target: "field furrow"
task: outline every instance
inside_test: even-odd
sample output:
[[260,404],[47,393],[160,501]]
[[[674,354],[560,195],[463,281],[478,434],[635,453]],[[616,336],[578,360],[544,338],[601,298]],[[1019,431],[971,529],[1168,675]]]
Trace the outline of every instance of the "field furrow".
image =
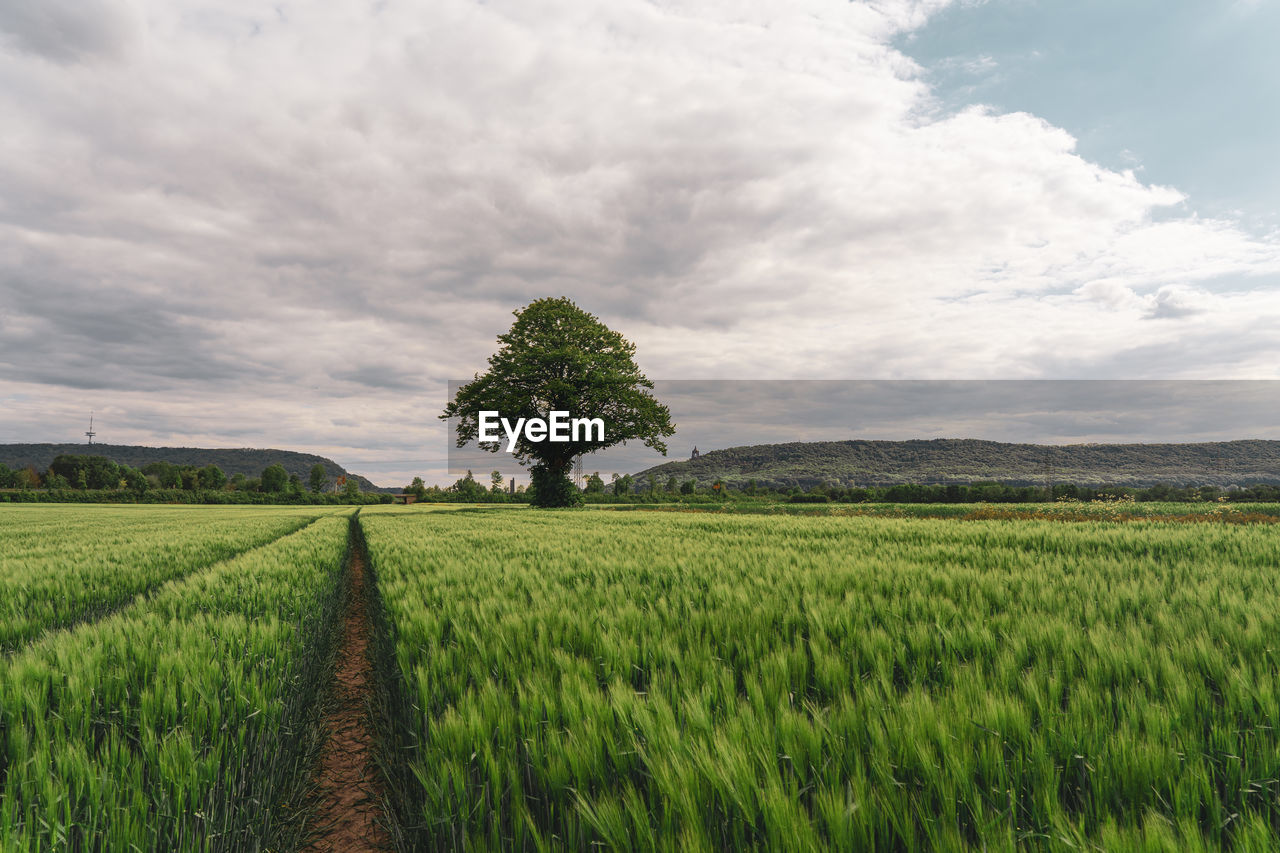
[[314,776],[315,801],[304,853],[359,853],[390,849],[390,837],[384,825],[384,792],[375,752],[376,723],[372,710],[378,690],[372,647],[375,632],[369,606],[377,599],[366,567],[363,541],[358,523],[351,526],[353,535],[348,561],[341,630],[323,716],[324,741]]

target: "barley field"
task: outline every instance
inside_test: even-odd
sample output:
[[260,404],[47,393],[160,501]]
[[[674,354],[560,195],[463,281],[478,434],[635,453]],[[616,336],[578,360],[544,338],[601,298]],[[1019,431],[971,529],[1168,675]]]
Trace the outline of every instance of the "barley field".
[[8,651],[46,629],[60,627],[105,613],[147,588],[258,547],[304,526],[316,518],[315,510],[285,507],[247,513],[241,508],[171,507],[93,507],[20,505],[6,508],[0,515],[0,651]]
[[394,727],[404,769],[393,786],[402,829],[414,849],[792,849],[796,850],[1273,849],[1280,822],[1280,654],[1280,529],[1273,525],[733,516],[573,512],[361,514],[384,605],[387,636],[402,683]]
[[372,664],[378,674],[367,717],[377,748],[377,792],[399,850],[1275,850],[1280,832],[1280,529],[1261,507],[1231,518],[1058,514],[947,518],[452,508],[70,507],[0,507],[0,639],[0,850],[293,850],[307,837],[306,797],[313,780],[317,719],[330,678],[348,554],[365,553],[372,583]]
[[[307,737],[305,724],[321,683],[329,623],[336,603],[349,523],[345,516],[307,517],[294,510],[187,511],[92,508],[81,517],[62,505],[15,519],[5,511],[5,545],[23,540],[21,527],[46,525],[67,548],[33,548],[29,561],[6,547],[0,583],[25,588],[38,613],[81,613],[82,607],[60,611],[64,577],[92,580],[104,607],[120,604],[131,591],[139,594],[108,615],[61,630],[50,630],[0,660],[0,848],[6,851],[87,850],[252,850],[268,844],[307,774],[300,761]],[[157,555],[167,536],[174,541],[167,560]]]

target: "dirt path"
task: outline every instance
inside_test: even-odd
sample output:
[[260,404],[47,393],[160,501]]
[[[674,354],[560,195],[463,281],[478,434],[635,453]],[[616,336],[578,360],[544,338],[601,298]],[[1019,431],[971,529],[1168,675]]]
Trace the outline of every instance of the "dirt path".
[[319,853],[358,853],[393,849],[389,836],[379,821],[382,816],[380,797],[382,792],[373,758],[373,741],[368,710],[368,701],[373,689],[373,667],[368,652],[372,630],[368,610],[367,574],[362,554],[354,551],[349,566],[348,597],[341,643],[338,649],[329,710],[325,717],[326,740],[316,778],[318,806],[312,843],[302,849]]

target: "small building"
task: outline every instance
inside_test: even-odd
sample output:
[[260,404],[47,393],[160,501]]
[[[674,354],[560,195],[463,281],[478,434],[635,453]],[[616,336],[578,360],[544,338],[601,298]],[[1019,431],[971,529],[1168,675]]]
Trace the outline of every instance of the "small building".
[[696,446],[692,450],[691,456],[691,460],[699,458],[700,454]]

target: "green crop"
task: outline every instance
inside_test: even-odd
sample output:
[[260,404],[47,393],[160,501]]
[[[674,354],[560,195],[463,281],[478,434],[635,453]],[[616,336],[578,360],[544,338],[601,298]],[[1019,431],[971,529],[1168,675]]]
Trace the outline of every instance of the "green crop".
[[364,513],[362,523],[384,606],[389,681],[393,794],[407,849],[843,849],[847,850],[1062,849],[1271,849],[1280,826],[1280,527],[1145,521],[942,520],[580,512],[400,512]]
[[[328,676],[324,672],[337,607],[349,518],[326,517],[267,545],[173,581],[104,619],[44,636],[0,663],[0,850],[253,850],[269,842],[293,806],[290,802],[310,773],[304,762],[311,714]],[[296,518],[267,514],[239,520],[260,531],[293,525]],[[202,526],[188,534],[199,540]]]
[[0,661],[0,850],[286,850],[308,823],[306,804],[344,598],[344,558],[349,548],[367,548],[375,588],[373,644],[379,678],[375,739],[401,850],[956,850],[1271,850],[1280,834],[1280,529],[1265,507],[1139,518],[1121,508],[958,508],[956,518],[400,508],[322,515],[313,508],[22,507],[0,510],[0,635],[14,638]]
[[10,651],[46,630],[63,627],[104,614],[164,582],[260,546],[307,525],[320,514],[313,508],[250,508],[18,505],[0,511],[0,652]]

